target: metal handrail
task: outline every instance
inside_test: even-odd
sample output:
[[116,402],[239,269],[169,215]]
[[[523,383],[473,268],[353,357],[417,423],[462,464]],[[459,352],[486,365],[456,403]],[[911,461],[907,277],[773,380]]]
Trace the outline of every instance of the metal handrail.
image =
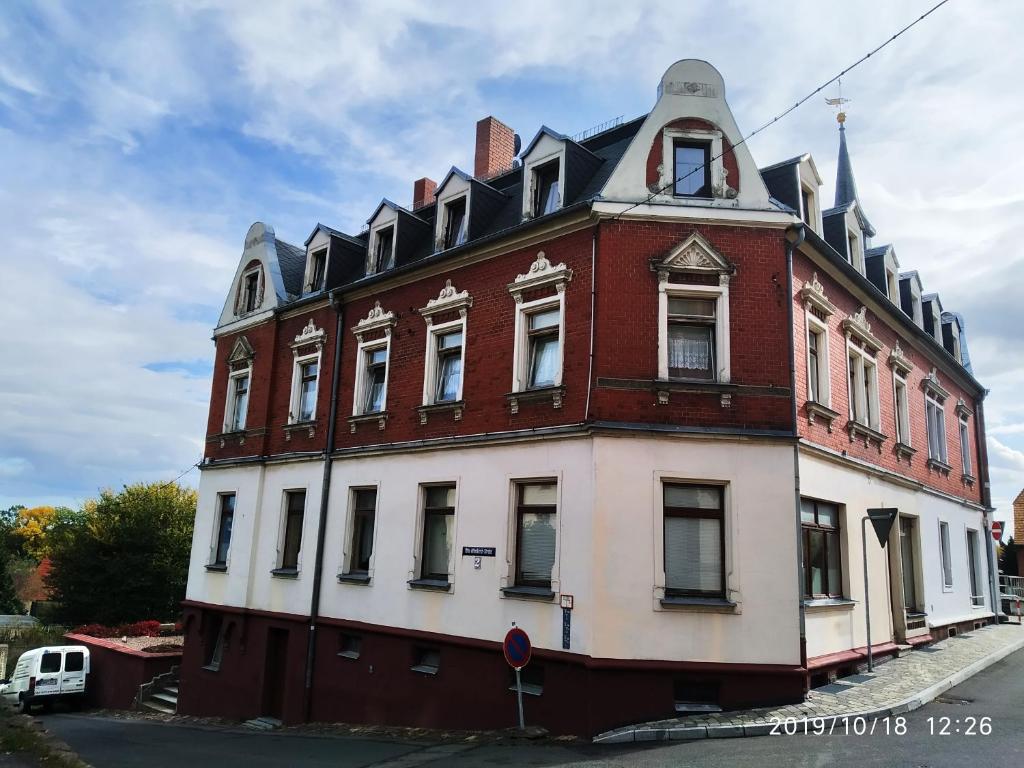
[[1024,600],[1024,576],[1013,576],[1000,574],[999,579],[999,587],[1001,598],[1018,599]]

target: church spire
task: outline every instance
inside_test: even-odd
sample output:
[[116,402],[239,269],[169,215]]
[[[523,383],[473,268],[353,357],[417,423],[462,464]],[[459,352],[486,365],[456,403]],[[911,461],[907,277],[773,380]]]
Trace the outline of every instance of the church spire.
[[858,200],[857,190],[845,134],[845,112],[840,112],[837,117],[839,124],[839,132],[840,138],[838,162],[836,181],[834,206],[839,207]]

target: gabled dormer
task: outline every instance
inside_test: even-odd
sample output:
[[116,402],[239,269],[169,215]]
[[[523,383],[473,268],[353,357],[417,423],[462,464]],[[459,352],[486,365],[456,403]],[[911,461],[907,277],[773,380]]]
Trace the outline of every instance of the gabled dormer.
[[462,245],[482,235],[489,223],[507,200],[506,195],[453,166],[435,192],[436,210],[434,225],[434,251],[445,250]]
[[892,303],[901,306],[899,282],[899,263],[893,246],[888,244],[869,249],[865,254],[866,276]]
[[306,250],[306,266],[304,274],[302,291],[304,295],[320,292],[326,288],[332,234],[336,231],[319,223],[305,242]]
[[552,213],[570,204],[576,200],[603,161],[591,152],[568,137],[543,125],[520,156],[523,167],[523,188],[522,215],[524,219],[535,218]]
[[912,319],[914,323],[923,329],[924,325],[923,304],[922,305],[923,287],[919,275],[915,270],[899,274],[900,304],[901,308],[906,315]]
[[874,235],[874,230],[863,214],[861,207],[857,201],[851,201],[824,211],[822,215],[824,239],[853,266],[862,274],[866,276],[865,257],[865,250],[870,248],[870,237]]
[[241,258],[218,323],[218,329],[241,321],[259,318],[299,292],[304,261],[304,251],[275,237],[273,226],[257,222],[252,225],[247,233]]
[[957,313],[947,312],[941,313],[942,343],[945,348],[959,363],[963,364],[964,360],[962,352],[963,331],[961,318]]
[[941,318],[943,310],[939,297],[937,293],[925,294],[922,298],[922,302],[924,321],[923,327],[925,331],[933,337],[939,345],[943,345]]
[[790,209],[800,217],[810,229],[820,234],[822,230],[821,219],[820,190],[822,180],[810,154],[804,154],[761,169],[760,174],[772,198]]
[[426,243],[431,227],[427,221],[385,198],[379,205],[368,221],[369,230],[365,266],[365,275],[371,275],[390,270],[398,266],[412,261],[415,254]]

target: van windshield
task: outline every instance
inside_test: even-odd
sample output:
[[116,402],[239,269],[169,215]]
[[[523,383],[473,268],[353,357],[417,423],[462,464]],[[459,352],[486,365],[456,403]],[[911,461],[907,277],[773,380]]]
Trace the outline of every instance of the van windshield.
[[60,672],[61,668],[61,654],[58,652],[44,652],[41,659],[40,668],[40,673],[51,673]]
[[73,672],[82,671],[84,666],[84,654],[80,651],[74,651],[72,652],[68,652],[65,657],[65,666],[64,668],[66,672]]

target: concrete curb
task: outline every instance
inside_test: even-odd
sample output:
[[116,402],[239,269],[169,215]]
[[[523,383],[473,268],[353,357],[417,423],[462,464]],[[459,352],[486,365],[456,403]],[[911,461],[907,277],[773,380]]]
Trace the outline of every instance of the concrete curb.
[[[768,735],[772,731],[775,719],[765,717],[772,722],[738,725],[734,724],[667,727],[651,727],[639,726],[623,730],[610,731],[592,738],[594,744],[613,744],[673,740],[690,740],[706,738],[742,738]],[[819,716],[807,715],[800,719],[826,721],[847,718],[882,718],[900,715],[917,709],[931,702],[938,696],[1024,647],[1024,636],[1016,641],[982,658],[908,698],[891,705],[875,709]],[[782,730],[777,730],[777,735],[787,735]],[[777,718],[782,722],[786,718]]]

